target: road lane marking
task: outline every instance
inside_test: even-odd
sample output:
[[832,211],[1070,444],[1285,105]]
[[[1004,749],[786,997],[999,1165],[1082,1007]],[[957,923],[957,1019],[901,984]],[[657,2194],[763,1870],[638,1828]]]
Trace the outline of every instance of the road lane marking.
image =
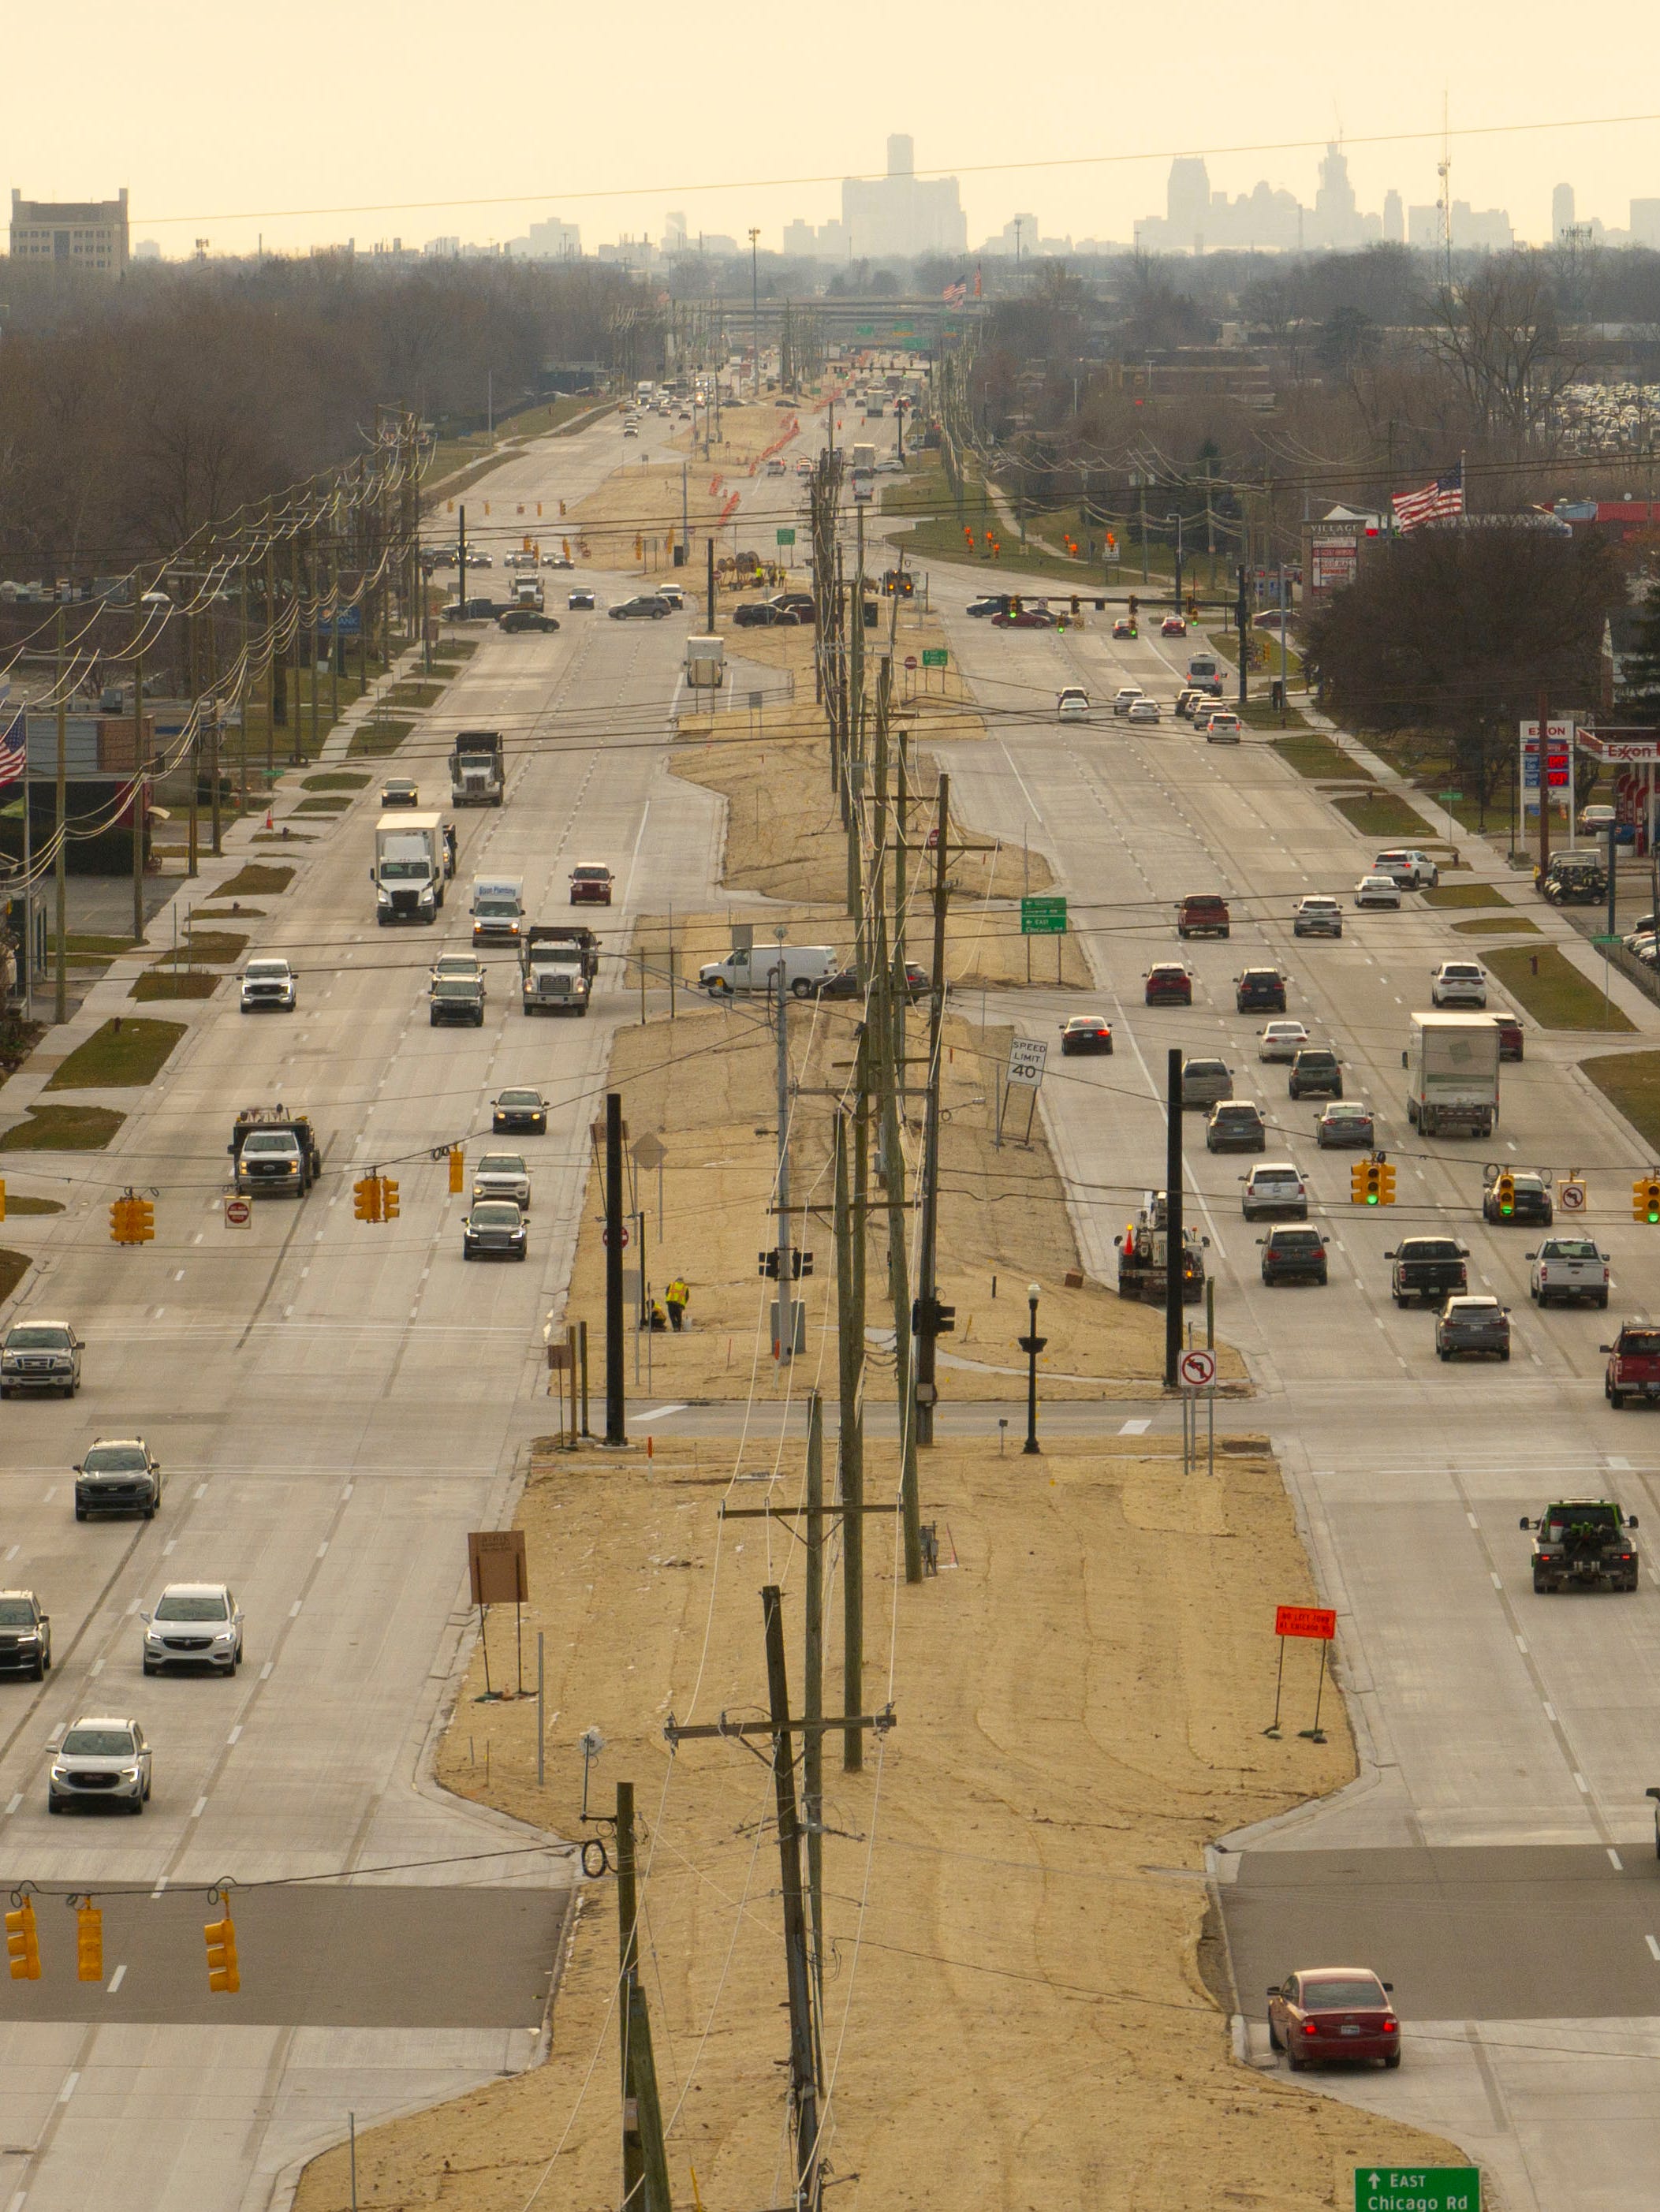
[[258,1679],[262,1681],[268,1680],[273,1672],[274,1662],[267,1661],[262,1667]]
[[101,1656],[97,1660],[94,1662],[89,1670],[89,1674],[94,1677],[102,1671],[106,1661]]
[[329,1548],[329,1540],[325,1540],[318,1547],[316,1556],[319,1560],[325,1556]]
[[1608,1855],[1614,1868],[1617,1871],[1623,1871],[1623,1863],[1617,1851],[1612,1847],[1608,1847]]
[[205,1481],[197,1486],[193,1494],[195,1499],[198,1500],[205,1495],[208,1486]]
[[152,1899],[158,1899],[162,1896],[167,1886],[168,1877],[164,1875],[158,1880],[157,1884],[151,1893]]
[[70,2072],[66,2078],[58,2095],[58,2101],[60,2105],[67,2103],[72,2096],[80,2078],[80,2074],[77,2069]]
[[106,1995],[112,1996],[118,1991],[127,1970],[125,1962],[124,1962],[117,1966],[107,1985]]
[[1469,1526],[1474,1529],[1478,1528],[1479,1525],[1476,1516],[1467,1510],[1466,1516]]
[[170,1555],[176,1547],[177,1539],[169,1539],[163,1547],[163,1557]]
[[1140,1435],[1146,1432],[1151,1427],[1151,1418],[1140,1418],[1124,1422],[1118,1433],[1124,1435]]
[[181,1268],[174,1273],[173,1279],[175,1282],[183,1281],[185,1271]]
[[1651,1954],[1657,1960],[1660,1960],[1660,1944],[1653,1935],[1650,1934],[1645,1939]]
[[1610,1470],[1624,1472],[1628,1472],[1631,1468],[1631,1462],[1627,1458],[1613,1455],[1608,1455],[1606,1464]]
[[23,1802],[23,1793],[20,1791],[14,1794],[7,1804],[6,1812],[8,1816],[15,1814]]
[[1582,1773],[1576,1770],[1572,1776],[1576,1787],[1584,1795],[1590,1796],[1589,1785]]
[[1525,1656],[1528,1652],[1528,1647],[1524,1639],[1520,1634],[1517,1634],[1514,1638],[1519,1652]]
[[205,1809],[208,1799],[204,1796],[198,1798],[192,1808],[190,1818],[193,1820],[199,1818]]
[[228,1745],[234,1745],[238,1741],[243,1730],[242,1724],[239,1723],[233,1728],[227,1739]]
[[289,1614],[290,1619],[297,1618],[301,1609],[301,1600],[295,1600],[290,1607]]
[[1547,1718],[1554,1725],[1557,1718],[1554,1707],[1548,1701],[1544,1701],[1542,1708]]
[[21,1545],[14,1543],[5,1553],[5,1559],[8,1563],[17,1556],[21,1549]]
[[1497,1572],[1490,1572],[1490,1578],[1495,1589],[1502,1590],[1503,1585],[1501,1578]]

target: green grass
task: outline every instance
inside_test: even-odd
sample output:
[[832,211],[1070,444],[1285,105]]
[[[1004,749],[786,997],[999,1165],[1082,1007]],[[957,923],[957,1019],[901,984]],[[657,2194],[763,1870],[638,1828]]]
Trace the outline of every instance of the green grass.
[[6,1215],[24,1218],[61,1214],[64,1210],[64,1205],[57,1200],[34,1196],[11,1194],[4,1201]]
[[256,896],[277,895],[285,891],[292,882],[295,869],[275,865],[250,863],[244,866],[238,874],[219,887],[213,895],[216,898]]
[[65,936],[68,953],[107,958],[133,950],[138,941],[127,935],[101,935],[70,933]]
[[1380,791],[1335,799],[1333,805],[1359,832],[1380,842],[1410,841],[1422,843],[1436,835],[1423,817],[1397,794]]
[[1323,732],[1307,731],[1301,733],[1275,738],[1274,748],[1299,775],[1316,780],[1373,781],[1371,773],[1345,754],[1332,738]]
[[46,1089],[137,1087],[151,1082],[185,1031],[184,1024],[153,1019],[116,1017],[106,1022],[65,1059],[49,1080]]
[[140,1001],[204,1000],[212,995],[221,980],[217,975],[180,969],[163,972],[148,971],[137,978],[131,988],[130,997]]
[[285,845],[289,843],[301,844],[316,842],[315,836],[305,833],[295,834],[284,831],[255,832],[251,842],[257,843]]
[[1485,920],[1456,922],[1451,925],[1456,932],[1465,934],[1488,934],[1499,933],[1508,935],[1522,933],[1540,934],[1537,923],[1518,915],[1504,917],[1492,917]]
[[8,1249],[0,1249],[0,1300],[9,1298],[17,1288],[32,1263],[30,1256]]
[[438,683],[409,680],[396,684],[385,696],[386,702],[398,707],[424,710],[436,704],[443,695],[442,685]]
[[1584,1072],[1643,1139],[1651,1158],[1660,1158],[1660,1050],[1590,1059],[1578,1063]]
[[1295,730],[1307,728],[1305,719],[1299,708],[1288,704],[1284,715],[1265,697],[1254,697],[1248,700],[1243,708],[1239,708],[1236,702],[1233,710],[1239,714],[1245,726],[1263,732],[1278,732],[1283,728]]
[[89,1151],[105,1148],[125,1122],[125,1114],[104,1108],[53,1106],[32,1107],[27,1119],[0,1134],[0,1151]]
[[1547,1028],[1572,1030],[1633,1031],[1635,1024],[1553,945],[1545,943],[1536,950],[1519,946],[1493,948],[1486,955],[1486,966],[1533,1017]]
[[247,933],[231,931],[192,931],[186,939],[156,959],[152,965],[159,969],[176,963],[181,966],[198,964],[223,964],[238,960],[246,950],[248,941]]
[[1444,884],[1422,891],[1420,896],[1426,905],[1440,908],[1473,908],[1509,904],[1506,896],[1494,886],[1475,884]]
[[349,740],[348,758],[385,757],[395,752],[415,726],[411,721],[397,718],[367,722]]
[[240,921],[265,917],[265,908],[237,904],[225,908],[204,906],[193,908],[193,920],[198,923],[211,920]]
[[466,660],[474,656],[478,649],[477,641],[452,638],[434,645],[432,655],[435,674],[447,673],[438,666],[441,660]]
[[352,802],[349,794],[325,794],[308,797],[300,801],[292,811],[295,816],[324,816],[331,817],[350,807]]
[[366,787],[372,780],[368,775],[344,771],[331,771],[308,775],[302,779],[302,788],[308,792],[356,792]]

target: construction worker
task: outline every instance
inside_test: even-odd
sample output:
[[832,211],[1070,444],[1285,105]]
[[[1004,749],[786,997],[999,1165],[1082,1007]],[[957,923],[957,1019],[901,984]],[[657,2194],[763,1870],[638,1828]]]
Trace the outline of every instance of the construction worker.
[[685,1308],[689,1301],[690,1292],[686,1282],[677,1276],[666,1286],[664,1296],[671,1327],[674,1333],[680,1333],[683,1328]]

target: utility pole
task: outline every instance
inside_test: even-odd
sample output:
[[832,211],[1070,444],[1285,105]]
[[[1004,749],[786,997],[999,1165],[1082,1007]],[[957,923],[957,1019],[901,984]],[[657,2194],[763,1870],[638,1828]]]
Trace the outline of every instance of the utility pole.
[[1147,531],[1146,485],[1144,477],[1140,483],[1139,509],[1141,555],[1142,581],[1145,586],[1149,581],[1149,560]]
[[[278,717],[279,688],[284,665],[278,635],[273,543],[268,536],[265,549],[265,580],[266,632],[266,672],[267,678],[265,768],[267,799],[275,779],[274,734]],[[286,716],[286,696],[282,701],[283,714]]]
[[1248,668],[1250,633],[1247,589],[1248,569],[1243,563],[1237,569],[1237,621],[1238,634],[1238,703],[1242,708],[1247,704],[1249,690]]
[[[133,914],[132,934],[136,942],[143,939],[145,925],[143,890],[145,801],[146,789],[143,705],[143,653],[142,643],[134,649],[134,776],[131,803],[133,844],[132,872]],[[25,778],[25,810],[29,802]],[[26,890],[26,896],[32,903],[32,890]]]
[[789,995],[784,949],[787,931],[780,925],[775,932],[780,949],[773,973],[775,988],[777,1158],[774,1212],[777,1225],[774,1251],[777,1273],[775,1356],[781,1367],[792,1360],[795,1346],[789,1171],[790,1079],[787,1012]]
[[713,635],[715,627],[715,547],[712,532],[707,542],[707,572],[708,632]]
[[617,1790],[616,1834],[619,1919],[619,2046],[621,2057],[623,2201],[627,2212],[672,2212],[661,2111],[646,1996],[639,1975],[634,1790],[632,1784],[619,1783]]
[[1166,1273],[1164,1386],[1177,1388],[1182,1346],[1183,1273],[1182,1082],[1183,1052],[1180,1048],[1170,1048],[1167,1065]]
[[918,1297],[919,1319],[915,1395],[918,1446],[933,1445],[937,1384],[938,1290],[936,1273],[940,1129],[941,1039],[945,993],[949,776],[939,775],[937,805],[933,956],[923,1154]]
[[1537,696],[1538,738],[1538,768],[1540,878],[1542,883],[1549,866],[1550,846],[1548,724],[1549,712],[1548,687],[1541,684]]
[[[862,1204],[855,1215],[850,1175],[849,1146],[862,1151],[851,1125],[855,1116],[862,1136],[866,1043],[862,1035],[858,1048],[858,1097],[853,1116],[844,1110],[836,1117],[835,1172],[836,1236],[838,1317],[838,1488],[842,1534],[844,1711],[854,1714],[862,1710],[862,1652],[863,1633],[862,1547],[864,1490],[862,1409],[865,1333]],[[843,1771],[856,1771],[862,1767],[862,1731],[848,1728],[844,1737]]]
[[822,2017],[824,1941],[823,1819],[824,1552],[824,1548],[823,1400],[816,1389],[809,1396],[806,1470],[805,1643],[803,1785],[807,1850],[809,1923],[814,2017]]
[[606,1422],[605,1443],[612,1448],[626,1445],[625,1401],[623,1245],[624,1224],[622,1099],[614,1092],[606,1095],[605,1145],[606,1378]]
[[300,532],[297,522],[290,534],[290,563],[291,610],[293,620],[292,659],[291,765],[300,766],[303,758],[302,699],[301,682],[302,619],[301,597]]
[[789,1718],[781,1589],[769,1584],[763,1591],[776,1823],[780,1850],[791,2050],[791,2077],[796,2155],[795,2202],[800,2212],[816,2212],[819,2199],[818,2086],[791,1723]]
[[54,948],[55,982],[54,1021],[60,1024],[67,1021],[67,917],[66,914],[67,718],[64,659],[64,586],[59,586],[56,614],[56,762],[55,765]]

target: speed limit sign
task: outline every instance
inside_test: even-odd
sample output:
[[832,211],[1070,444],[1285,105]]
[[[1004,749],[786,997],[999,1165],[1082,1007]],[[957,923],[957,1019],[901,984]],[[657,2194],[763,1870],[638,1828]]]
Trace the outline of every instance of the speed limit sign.
[[1566,1181],[1558,1187],[1558,1201],[1565,1213],[1584,1212],[1586,1204],[1586,1187],[1583,1182],[1576,1181]]
[[1209,1350],[1195,1349],[1183,1352],[1178,1362],[1178,1375],[1182,1384],[1191,1389],[1205,1388],[1214,1384],[1217,1364],[1214,1353]]

